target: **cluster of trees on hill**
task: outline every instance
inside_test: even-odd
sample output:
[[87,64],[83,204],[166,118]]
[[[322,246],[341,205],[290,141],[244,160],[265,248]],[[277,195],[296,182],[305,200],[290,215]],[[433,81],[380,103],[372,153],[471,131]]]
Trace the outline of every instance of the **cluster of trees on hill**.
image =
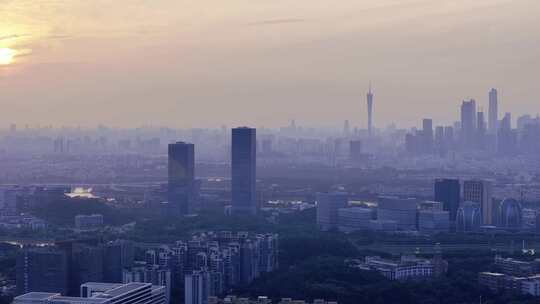
[[65,226],[74,226],[74,216],[81,214],[85,215],[98,214],[102,214],[104,217],[105,224],[116,225],[126,224],[134,219],[133,215],[127,212],[110,206],[100,199],[90,198],[72,198],[67,197],[59,199],[53,200],[40,204],[31,210],[31,213],[37,217],[45,220],[51,224],[64,227]]
[[299,237],[292,239],[285,239],[280,243],[283,266],[280,270],[260,277],[250,286],[236,291],[240,294],[252,297],[265,295],[277,300],[284,297],[311,300],[320,298],[337,301],[341,304],[356,304],[360,303],[381,304],[438,304],[479,303],[481,296],[483,303],[493,304],[524,303],[539,303],[538,299],[508,292],[494,293],[478,284],[478,272],[492,270],[493,253],[488,251],[467,251],[446,253],[444,257],[449,263],[449,273],[444,277],[432,280],[403,282],[391,281],[372,271],[362,271],[349,267],[345,262],[346,258],[377,254],[373,252],[359,252],[344,239],[325,237]]

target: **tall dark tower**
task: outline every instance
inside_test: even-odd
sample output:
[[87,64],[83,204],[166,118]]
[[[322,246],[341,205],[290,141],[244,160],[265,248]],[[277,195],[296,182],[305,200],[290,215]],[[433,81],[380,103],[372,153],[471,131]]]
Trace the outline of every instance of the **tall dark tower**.
[[195,165],[194,156],[194,145],[189,143],[177,142],[178,143],[169,144],[168,149],[168,199],[171,210],[170,215],[185,215],[193,212],[194,202],[194,169]]
[[367,98],[368,118],[368,133],[371,137],[372,133],[372,129],[373,125],[372,124],[373,104],[373,95],[371,85],[370,83],[368,94],[367,92]]
[[256,214],[257,210],[256,187],[256,129],[246,127],[232,128],[232,157],[231,170],[232,210],[233,214]]

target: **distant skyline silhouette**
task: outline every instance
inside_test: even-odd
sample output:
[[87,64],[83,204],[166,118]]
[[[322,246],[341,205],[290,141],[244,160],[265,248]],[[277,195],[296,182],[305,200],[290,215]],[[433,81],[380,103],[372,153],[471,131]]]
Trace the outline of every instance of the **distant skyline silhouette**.
[[366,0],[318,1],[299,0],[295,2],[234,0],[223,3],[207,0],[141,2],[132,0],[118,2],[18,0],[0,5],[0,49],[7,50],[0,53],[14,58],[0,58],[0,125],[7,127],[10,123],[25,124],[94,126],[100,124],[123,127],[147,125],[179,127],[211,127],[243,125],[273,127],[287,125],[292,118],[300,125],[340,127],[348,119],[352,127],[367,128],[366,94],[371,80],[374,93],[374,128],[384,128],[393,121],[400,127],[420,126],[422,118],[431,117],[436,125],[448,125],[458,120],[461,101],[472,97],[487,114],[489,89],[497,88],[499,92],[499,117],[511,111],[513,120],[524,113],[535,115],[540,111],[537,84],[540,65],[540,22],[531,11],[540,11],[540,2],[531,0],[423,1]]

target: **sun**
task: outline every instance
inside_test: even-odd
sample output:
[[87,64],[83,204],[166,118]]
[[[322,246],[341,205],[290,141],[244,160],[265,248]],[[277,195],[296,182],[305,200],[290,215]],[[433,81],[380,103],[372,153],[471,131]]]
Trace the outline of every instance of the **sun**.
[[7,48],[0,48],[0,65],[9,65],[9,64],[13,63],[16,53],[13,49]]

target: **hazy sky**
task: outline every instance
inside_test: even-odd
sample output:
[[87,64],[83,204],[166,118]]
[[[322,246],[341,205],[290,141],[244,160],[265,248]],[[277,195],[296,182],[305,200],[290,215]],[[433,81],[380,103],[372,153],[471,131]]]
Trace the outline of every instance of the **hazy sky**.
[[487,110],[487,92],[492,86],[500,89],[500,112],[511,111],[516,115],[540,112],[539,84],[540,76],[540,1],[534,0],[173,0],[0,0],[0,127],[15,123],[94,126],[100,123],[118,126],[162,125],[180,127],[192,127],[228,125],[279,126],[294,118],[302,125],[339,125],[348,118],[354,126],[366,127],[365,94],[371,79],[375,92],[375,126],[382,127],[393,121],[406,127],[419,124],[421,117],[432,117],[436,124],[457,120],[461,99],[473,97]]

